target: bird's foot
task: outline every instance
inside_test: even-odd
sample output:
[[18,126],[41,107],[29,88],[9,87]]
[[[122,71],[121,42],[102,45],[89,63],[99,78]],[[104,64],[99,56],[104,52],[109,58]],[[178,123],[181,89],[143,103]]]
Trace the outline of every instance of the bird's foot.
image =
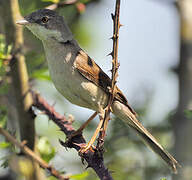
[[79,154],[83,154],[89,151],[94,152],[95,152],[95,148],[96,149],[92,144],[88,143],[89,144],[85,144],[82,146],[81,147],[79,151]]

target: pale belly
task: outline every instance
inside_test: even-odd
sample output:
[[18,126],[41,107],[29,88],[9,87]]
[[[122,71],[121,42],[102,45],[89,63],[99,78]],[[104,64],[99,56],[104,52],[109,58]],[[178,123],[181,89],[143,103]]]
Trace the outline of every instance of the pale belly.
[[95,111],[99,111],[100,107],[104,108],[106,106],[108,97],[106,93],[104,91],[94,84],[86,79],[80,74],[76,70],[72,70],[72,68],[68,67],[68,68],[60,66],[61,70],[62,71],[53,71],[53,69],[49,67],[51,77],[56,88],[66,99],[72,103],[82,107],[84,107],[95,110]]
[[[76,55],[78,51],[73,50],[68,46],[62,46],[57,43],[53,44],[54,42],[51,44],[44,44],[46,54],[47,58],[50,75],[53,82],[57,90],[68,100],[72,103],[77,105],[80,106],[95,110],[95,111],[99,111],[100,107],[105,107],[107,103],[108,95],[101,89],[93,83],[89,81],[85,78],[73,67],[73,63],[76,57]],[[54,49],[58,46],[58,48]]]

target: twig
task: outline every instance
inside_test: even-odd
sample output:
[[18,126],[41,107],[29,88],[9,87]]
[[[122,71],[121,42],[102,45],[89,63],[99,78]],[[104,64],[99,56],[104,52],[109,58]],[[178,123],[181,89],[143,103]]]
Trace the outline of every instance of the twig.
[[50,5],[44,8],[47,8],[45,9],[55,10],[59,8],[61,8],[71,5],[76,5],[76,7],[78,10],[81,10],[81,8],[79,9],[79,4],[84,5],[94,1],[97,1],[95,0],[89,1],[82,3],[81,4],[80,0],[65,0],[67,1],[55,3]]
[[78,2],[80,0],[65,0],[67,1],[52,4],[46,7],[46,9],[55,10],[58,8],[60,8],[64,7],[68,5],[72,5]]
[[[75,132],[75,130],[72,125],[71,121],[66,118],[55,111],[53,107],[48,104],[40,95],[34,92],[32,92],[34,103],[34,107],[35,107],[42,111],[52,120],[58,125],[62,132],[64,132],[66,136],[67,136]],[[80,156],[84,159],[85,159],[88,165],[87,167],[91,167],[96,173],[101,180],[113,180],[113,179],[108,170],[105,166],[104,163],[103,155],[98,153],[97,151],[93,152],[89,151]],[[81,135],[77,135],[79,136],[72,137],[69,142],[66,142],[66,143],[60,140],[61,145],[65,146],[63,147],[73,148],[79,151],[82,146],[85,145],[86,142],[83,136]]]
[[34,160],[43,168],[48,170],[51,174],[52,175],[57,178],[61,180],[69,180],[69,177],[65,177],[61,175],[60,174],[56,169],[49,165],[43,160],[38,156],[29,148],[23,143],[19,142],[10,134],[9,133],[9,132],[0,127],[0,134],[1,134],[10,142],[15,145],[23,151],[21,152],[23,152]]
[[18,26],[16,26],[15,22],[20,18],[19,5],[17,0],[8,0],[6,1],[2,1],[1,5],[1,9],[0,13],[3,18],[2,24],[4,25],[6,41],[6,46],[10,45],[11,43],[12,47],[12,51],[11,52],[9,65],[10,67],[10,76],[12,80],[11,84],[14,92],[13,97],[15,97],[15,105],[17,110],[19,122],[19,125],[21,140],[27,140],[28,142],[28,146],[32,149],[34,148],[35,134],[34,124],[34,120],[31,118],[27,112],[30,107],[32,103],[32,98],[30,93],[28,93],[29,88],[28,81],[28,77],[25,59],[21,50],[23,45],[23,39],[22,28]]
[[109,98],[107,107],[105,111],[105,116],[103,126],[103,130],[102,130],[98,139],[98,148],[100,148],[103,146],[104,140],[105,135],[108,123],[108,122],[110,119],[111,105],[112,105],[115,94],[116,85],[118,74],[119,63],[118,62],[118,49],[119,35],[120,21],[119,23],[120,7],[120,0],[116,0],[115,14],[116,15],[112,14],[111,15],[113,22],[113,38],[112,36],[113,42],[113,49],[111,53],[110,54],[112,57],[112,71],[111,69],[112,75],[111,87],[110,92],[111,92]]

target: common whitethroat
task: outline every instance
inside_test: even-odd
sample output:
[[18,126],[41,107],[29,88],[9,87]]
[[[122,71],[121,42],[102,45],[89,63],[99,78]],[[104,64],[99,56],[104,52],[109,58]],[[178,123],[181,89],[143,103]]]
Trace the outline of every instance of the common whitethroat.
[[[103,117],[103,110],[107,105],[110,92],[109,88],[111,85],[111,80],[108,76],[88,55],[79,45],[74,38],[63,17],[51,10],[45,9],[41,9],[30,14],[23,19],[16,22],[18,24],[26,27],[36,36],[42,41],[44,48],[51,78],[57,90],[70,102],[79,106],[91,109],[97,112]],[[137,119],[135,111],[130,107],[126,98],[117,86],[116,88],[114,100],[111,107],[114,115],[121,119],[139,135],[143,141],[169,165],[176,174],[177,170],[178,162],[174,159],[172,155],[167,152],[163,148],[156,140],[142,125]]]

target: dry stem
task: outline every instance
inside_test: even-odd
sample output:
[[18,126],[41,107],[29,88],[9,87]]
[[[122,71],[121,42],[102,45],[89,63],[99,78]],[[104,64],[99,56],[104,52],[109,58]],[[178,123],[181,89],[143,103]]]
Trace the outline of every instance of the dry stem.
[[69,180],[69,177],[65,177],[61,176],[59,172],[56,169],[49,165],[43,160],[38,156],[29,148],[24,144],[26,143],[19,142],[10,134],[9,133],[9,132],[0,127],[0,134],[1,134],[10,142],[15,145],[19,148],[20,148],[22,152],[23,152],[34,160],[43,168],[48,170],[51,174],[52,175],[61,180]]
[[119,35],[120,21],[119,23],[120,7],[120,0],[116,0],[115,15],[113,14],[111,14],[113,22],[113,38],[112,36],[113,42],[113,48],[112,53],[109,54],[112,56],[112,71],[111,69],[112,74],[112,78],[111,87],[110,91],[111,91],[109,98],[107,107],[105,111],[104,123],[103,124],[102,128],[103,128],[101,132],[98,141],[98,145],[96,145],[100,148],[102,147],[104,142],[104,138],[105,136],[108,123],[108,122],[110,119],[111,105],[112,105],[115,94],[116,85],[118,74],[119,63],[118,62],[118,51]]

